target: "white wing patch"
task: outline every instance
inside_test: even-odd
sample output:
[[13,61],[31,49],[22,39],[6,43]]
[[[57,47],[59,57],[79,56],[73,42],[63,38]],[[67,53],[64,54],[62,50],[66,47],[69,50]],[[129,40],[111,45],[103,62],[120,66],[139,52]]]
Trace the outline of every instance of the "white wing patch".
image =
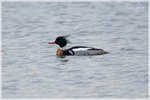
[[88,49],[92,49],[90,48],[77,48],[73,49],[74,52],[81,51],[87,51]]
[[69,52],[72,56],[73,54],[73,52],[69,50]]
[[[84,55],[97,55],[104,54],[104,51],[101,49],[95,49],[93,50],[92,48],[88,47],[86,48],[74,48],[73,50],[75,54],[75,55],[79,56]],[[90,49],[92,50],[89,50]]]

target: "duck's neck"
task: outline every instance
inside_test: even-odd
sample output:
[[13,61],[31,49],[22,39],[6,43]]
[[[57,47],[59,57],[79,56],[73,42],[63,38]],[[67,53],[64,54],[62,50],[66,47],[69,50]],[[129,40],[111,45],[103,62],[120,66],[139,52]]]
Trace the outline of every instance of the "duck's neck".
[[59,49],[65,50],[66,48],[66,46]]

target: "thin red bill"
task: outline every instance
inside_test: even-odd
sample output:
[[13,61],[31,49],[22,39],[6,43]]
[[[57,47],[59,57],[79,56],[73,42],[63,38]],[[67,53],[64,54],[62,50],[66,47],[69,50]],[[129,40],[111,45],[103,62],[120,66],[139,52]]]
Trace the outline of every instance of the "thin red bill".
[[48,42],[48,44],[57,44],[54,42]]

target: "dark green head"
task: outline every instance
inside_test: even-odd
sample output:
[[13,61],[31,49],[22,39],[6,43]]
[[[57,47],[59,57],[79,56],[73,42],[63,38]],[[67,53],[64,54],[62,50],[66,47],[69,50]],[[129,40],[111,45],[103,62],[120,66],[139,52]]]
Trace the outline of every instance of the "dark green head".
[[67,45],[67,41],[65,37],[64,36],[60,36],[56,38],[55,43],[59,45],[61,47],[65,47]]
[[61,48],[66,46],[68,42],[69,44],[70,42],[65,38],[69,36],[70,35],[66,35],[64,36],[60,36],[56,38],[55,42],[48,42],[48,44],[56,44],[60,46]]

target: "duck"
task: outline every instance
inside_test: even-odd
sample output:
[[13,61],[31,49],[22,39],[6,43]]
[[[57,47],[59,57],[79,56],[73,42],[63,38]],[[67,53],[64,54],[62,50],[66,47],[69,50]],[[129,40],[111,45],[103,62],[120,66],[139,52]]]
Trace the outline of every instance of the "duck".
[[65,45],[66,47],[68,43],[70,43],[70,41],[67,41],[69,40],[65,38],[69,36],[58,36],[55,40],[54,42],[48,42],[48,44],[51,44],[49,45],[54,44],[60,45],[58,46],[61,47],[57,49],[56,54],[58,56],[86,56],[101,55],[110,53],[106,51],[105,51],[102,49],[90,47],[84,46],[74,46],[70,48],[66,49],[64,49]]

